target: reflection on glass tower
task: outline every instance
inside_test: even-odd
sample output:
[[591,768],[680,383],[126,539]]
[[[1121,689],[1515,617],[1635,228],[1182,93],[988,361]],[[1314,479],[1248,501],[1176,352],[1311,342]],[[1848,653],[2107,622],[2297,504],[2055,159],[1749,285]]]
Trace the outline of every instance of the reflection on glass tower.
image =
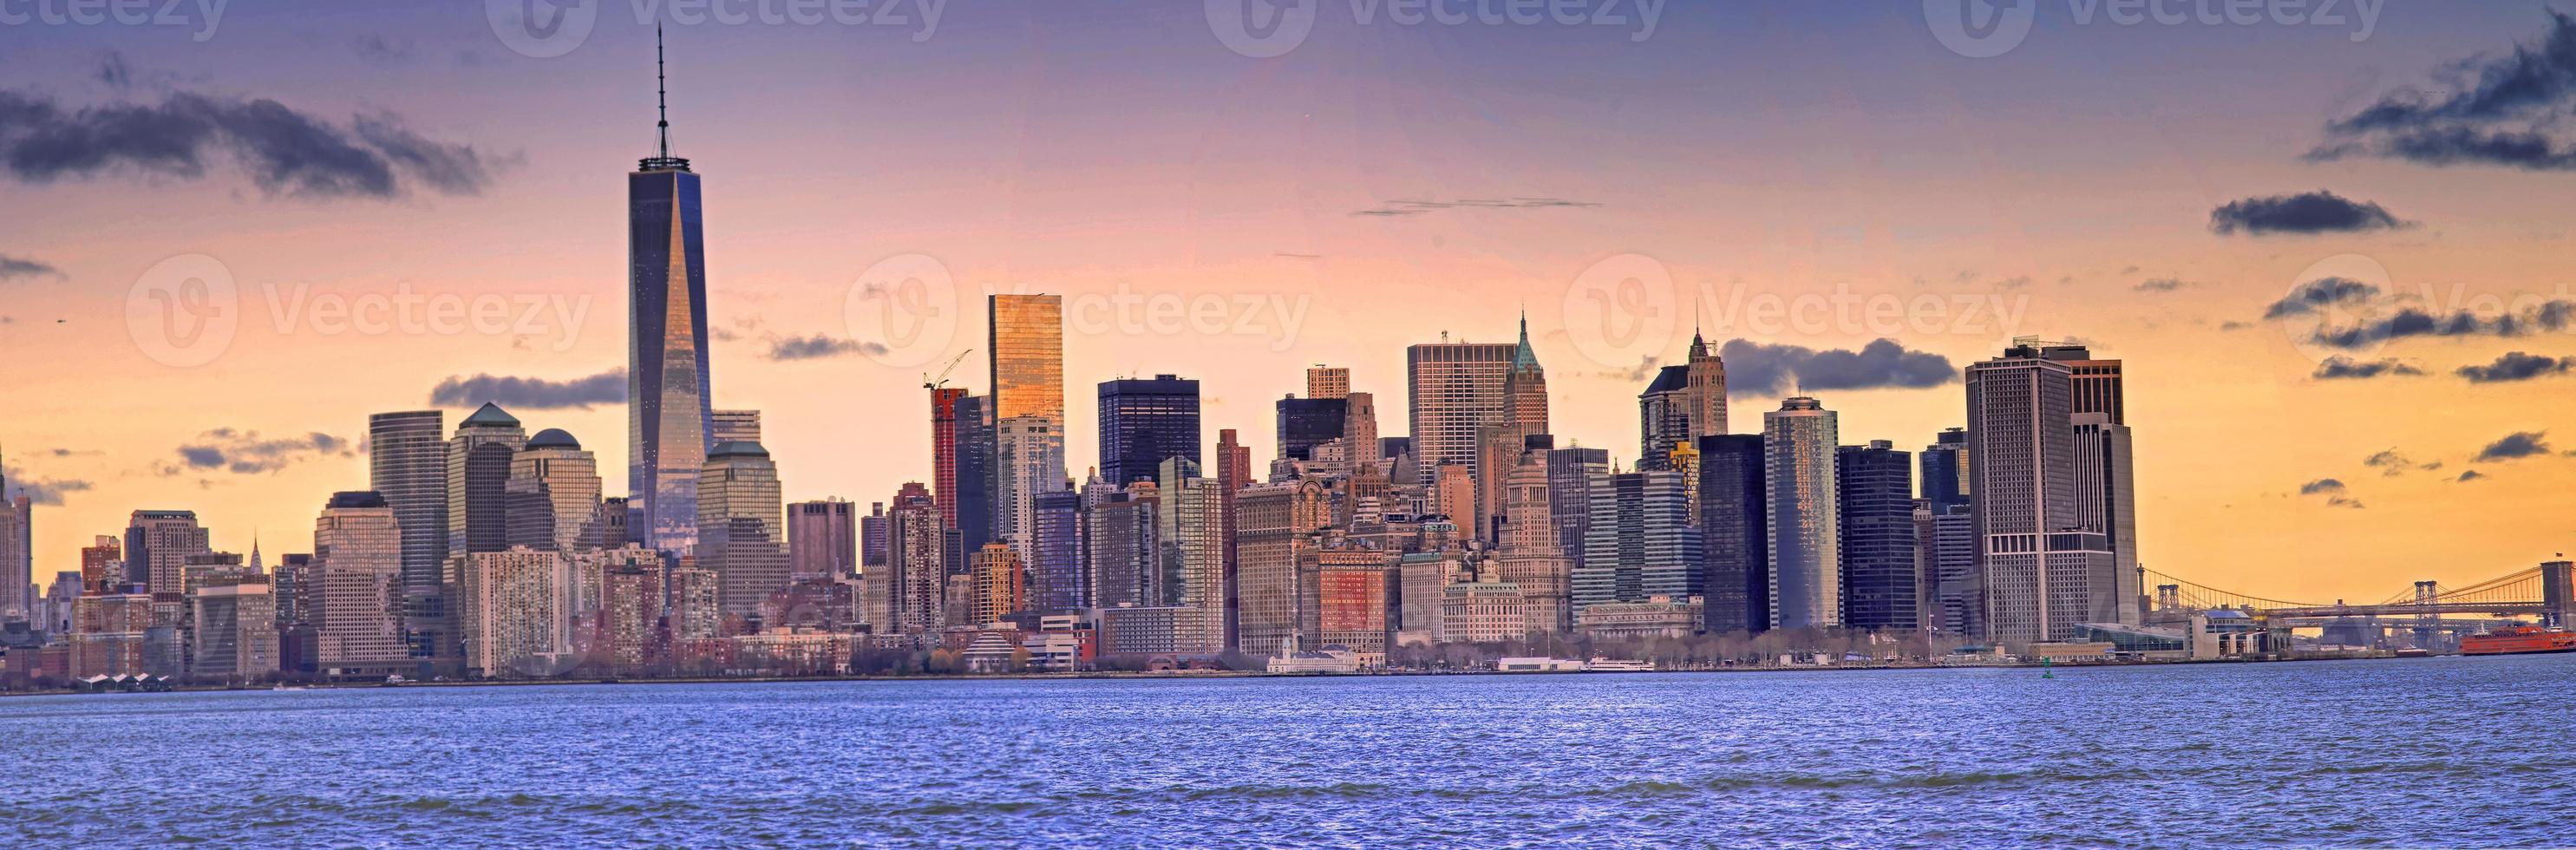
[[[704,265],[699,179],[686,159],[670,156],[665,108],[657,156],[641,160],[637,171],[629,175],[630,251],[630,358],[629,363],[630,493],[640,505],[639,535],[652,549],[689,552],[697,538],[697,484],[709,447],[707,435],[711,411],[708,370]],[[657,100],[660,95],[660,44],[657,30]]]

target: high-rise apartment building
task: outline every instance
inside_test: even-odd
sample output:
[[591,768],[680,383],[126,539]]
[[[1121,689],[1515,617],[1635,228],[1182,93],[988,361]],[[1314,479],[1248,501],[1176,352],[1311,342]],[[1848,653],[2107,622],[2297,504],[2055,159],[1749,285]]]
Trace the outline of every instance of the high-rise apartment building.
[[1163,373],[1151,379],[1117,379],[1098,384],[1099,468],[1104,481],[1121,486],[1141,480],[1155,480],[1163,461],[1177,456],[1198,463],[1201,449],[1199,382]]
[[721,609],[727,615],[751,616],[770,595],[788,584],[789,573],[781,488],[775,466],[766,450],[757,443],[733,442],[717,445],[704,465],[698,488],[699,542],[695,552],[697,565],[716,574],[721,590]]
[[1764,445],[1766,457],[1769,575],[1767,590],[1771,623],[1773,628],[1833,627],[1841,624],[1841,537],[1836,456],[1839,434],[1836,414],[1811,397],[1786,398],[1779,410],[1765,413]]
[[1008,546],[998,543],[987,545],[972,556],[970,569],[974,579],[973,610],[973,625],[979,626],[1002,622],[1007,615],[1024,610],[1026,589],[1024,568],[1016,551]]
[[965,389],[940,386],[930,386],[933,465],[932,489],[944,519],[950,527],[958,527],[958,503],[959,497],[957,427],[958,404],[966,395]]
[[1865,445],[1839,447],[1836,458],[1837,492],[1839,519],[1842,625],[1850,629],[1889,630],[1916,628],[1918,624],[1919,580],[1911,454],[1894,449],[1890,441],[1873,441]]
[[1224,650],[1225,599],[1222,500],[1218,481],[1199,476],[1199,465],[1176,457],[1163,463],[1159,476],[1157,532],[1167,600],[1187,611],[1176,623],[1176,641],[1186,652],[1212,654]]
[[465,672],[487,678],[545,678],[568,671],[575,661],[572,634],[575,590],[571,563],[563,552],[516,547],[496,552],[475,552],[464,557],[459,582],[459,614]]
[[1161,557],[1159,522],[1161,511],[1158,485],[1148,481],[1116,491],[1086,510],[1084,535],[1092,581],[1092,605],[1102,608],[1129,607],[1166,607],[1171,603],[1166,592]]
[[890,621],[878,628],[884,632],[921,632],[935,630],[944,625],[944,591],[947,572],[948,540],[942,517],[928,488],[916,481],[903,485],[891,501],[888,519],[889,558],[886,579],[891,609]]

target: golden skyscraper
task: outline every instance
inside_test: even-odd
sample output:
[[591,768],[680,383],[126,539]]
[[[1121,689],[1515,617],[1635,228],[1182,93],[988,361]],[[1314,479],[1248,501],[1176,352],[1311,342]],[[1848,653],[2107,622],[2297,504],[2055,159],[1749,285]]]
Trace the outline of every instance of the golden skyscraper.
[[991,382],[995,421],[1024,417],[1043,417],[1059,427],[1064,423],[1062,301],[1059,295],[992,295],[988,303],[989,334],[988,345],[991,361]]

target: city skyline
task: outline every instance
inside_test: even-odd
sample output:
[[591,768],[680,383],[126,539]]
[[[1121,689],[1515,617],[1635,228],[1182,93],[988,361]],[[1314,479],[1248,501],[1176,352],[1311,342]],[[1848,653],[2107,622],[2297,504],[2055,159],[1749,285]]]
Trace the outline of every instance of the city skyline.
[[[2510,571],[2564,547],[2567,496],[2549,487],[2555,453],[2534,449],[2572,409],[2565,395],[2464,381],[2449,374],[2517,350],[2556,355],[2560,336],[2394,341],[2385,352],[2432,376],[2318,380],[2319,363],[2268,311],[2313,264],[2358,250],[2414,285],[2458,277],[2474,293],[2545,292],[2547,275],[2500,216],[2542,194],[2515,172],[2458,167],[2438,174],[2501,198],[2492,209],[2462,210],[2426,187],[2420,165],[2345,162],[2232,178],[2149,229],[2167,247],[2075,262],[2090,238],[2040,239],[1970,266],[1940,247],[1888,251],[1904,219],[1863,215],[1858,240],[1879,258],[1845,267],[1781,247],[1802,241],[1775,233],[1762,251],[1781,266],[1741,265],[1754,294],[1829,296],[1840,278],[1890,292],[2029,296],[2021,333],[2076,336],[2132,364],[2128,406],[2139,426],[2137,513],[2150,567],[2287,598],[2376,594],[2420,577],[2462,582]],[[63,272],[14,279],[0,348],[18,367],[27,407],[0,436],[15,484],[38,486],[34,580],[74,566],[80,545],[139,509],[194,509],[220,550],[245,551],[258,531],[308,524],[321,495],[364,486],[368,459],[357,441],[368,415],[433,407],[462,419],[509,385],[474,377],[533,378],[586,409],[502,404],[530,427],[566,430],[615,469],[619,404],[571,387],[614,362],[619,289],[569,280],[607,281],[597,236],[575,237],[565,256],[469,224],[488,205],[535,213],[566,202],[591,224],[614,191],[612,167],[650,151],[625,142],[586,148],[582,160],[537,158],[512,179],[554,180],[544,200],[495,177],[492,191],[393,204],[238,197],[224,169],[175,187],[171,203],[239,209],[248,221],[188,233],[147,225],[88,249],[52,221],[38,221],[0,254],[35,257]],[[1674,209],[1602,181],[1492,188],[1439,172],[1353,208],[1411,197],[1435,202],[1522,190],[1603,206],[1517,209],[1451,205],[1387,217],[1310,212],[1305,241],[1258,252],[1214,222],[1186,229],[1209,260],[1175,271],[1133,247],[1021,265],[900,228],[881,247],[787,260],[751,228],[816,212],[784,197],[776,162],[751,139],[726,144],[720,72],[702,63],[675,82],[673,126],[716,138],[680,146],[734,170],[711,184],[705,332],[727,381],[699,403],[770,411],[766,446],[789,462],[785,498],[878,501],[905,481],[931,482],[928,423],[917,412],[916,374],[938,366],[884,363],[861,351],[825,359],[775,355],[820,338],[825,348],[893,344],[790,318],[837,311],[850,277],[882,258],[922,248],[960,274],[956,305],[975,315],[984,285],[1053,293],[1115,313],[1118,294],[1305,298],[1308,316],[1285,347],[1262,335],[1153,334],[1084,327],[1068,306],[1061,389],[1170,372],[1218,389],[1203,401],[1206,429],[1251,433],[1256,464],[1271,456],[1264,419],[1318,361],[1352,368],[1349,389],[1409,407],[1398,350],[1439,339],[1506,344],[1518,300],[1530,301],[1539,360],[1548,363],[1559,444],[1602,448],[1634,468],[1633,363],[1604,363],[1589,354],[1567,304],[1595,262],[1635,250],[1676,273],[1675,325],[1657,365],[1679,364],[1690,313],[1706,321],[1735,308],[1691,301],[1727,268],[1679,240],[1547,240],[1534,252],[1493,251],[1531,228],[1606,217],[1637,226]],[[562,352],[547,337],[262,334],[273,313],[260,294],[302,281],[359,294],[419,280],[423,292],[494,293],[453,283],[516,264],[542,270],[521,293],[587,294],[593,309]],[[219,258],[240,278],[247,330],[221,360],[188,370],[135,357],[113,302],[154,262],[189,248]],[[1843,442],[1917,447],[1965,421],[1955,370],[1991,355],[2012,332],[1887,335],[1906,351],[1940,358],[1954,373],[1933,387],[1813,388],[1842,418]],[[2423,226],[2354,235],[2254,238],[2207,233],[2210,211],[2241,198],[2322,188],[2383,203]],[[2434,59],[2537,41],[2549,16],[2480,12],[2446,28],[2394,17],[2375,45],[2425,62],[2374,54],[2390,81],[2418,78]],[[1735,333],[1708,329],[1719,350],[1743,338],[1757,354],[1728,362],[1738,381],[1734,429],[1814,376],[1745,367],[1796,361],[1769,345],[1862,352],[1880,333]],[[609,26],[569,62],[622,107],[550,122],[551,132],[637,138],[637,32]],[[360,264],[312,245],[344,214],[351,237],[394,224],[456,236],[426,240],[439,255],[478,240],[497,249],[487,264],[392,250]],[[11,187],[10,192],[103,215],[130,215],[133,187],[105,177]],[[179,58],[121,56],[147,78],[143,91],[102,96],[154,101],[153,86],[186,89]],[[1092,463],[1093,423],[1079,414],[1062,423],[1064,464],[1077,481]],[[2242,423],[2296,416],[2369,419],[2378,429],[2325,435]],[[944,345],[884,357],[947,359],[982,334],[962,320]],[[691,38],[715,49],[748,35],[686,27],[673,33],[684,68]],[[1075,221],[1057,187],[1023,237]],[[1453,237],[1458,248],[1351,254],[1408,237]],[[2475,409],[2475,420],[2388,414],[2390,406]],[[1458,297],[1465,282],[1491,277],[1517,297]],[[30,73],[51,95],[70,99],[85,82]],[[1841,232],[1822,216],[1798,216],[1820,247]],[[308,398],[270,399],[303,380],[342,389]],[[879,451],[834,452],[855,427]],[[1448,298],[1443,311],[1387,310],[1382,296],[1407,305]],[[1332,269],[1309,277],[1256,270],[1300,263]],[[2162,301],[2199,305],[2145,317],[2122,315]],[[263,38],[247,18],[229,24],[244,42]],[[427,101],[400,104],[416,117],[441,114]],[[434,388],[451,377],[461,389],[447,402]],[[1235,290],[1207,282],[1241,271]],[[1305,49],[1329,54],[1328,32]]]

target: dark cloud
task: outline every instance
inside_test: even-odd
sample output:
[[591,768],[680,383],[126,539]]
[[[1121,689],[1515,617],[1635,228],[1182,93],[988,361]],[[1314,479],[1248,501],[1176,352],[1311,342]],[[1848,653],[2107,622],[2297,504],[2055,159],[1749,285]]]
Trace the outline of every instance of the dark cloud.
[[1877,339],[1857,351],[1818,350],[1792,345],[1765,345],[1736,338],[1722,345],[1721,356],[1727,362],[1730,387],[1756,393],[1778,393],[1799,387],[1805,391],[1892,388],[1925,388],[1941,386],[1959,380],[1958,368],[1938,354],[1907,350],[1893,339]]
[[2287,295],[2267,308],[2264,318],[2270,320],[2316,312],[2320,307],[2366,302],[2381,293],[2378,287],[2368,283],[2337,277],[2323,277],[2298,285]]
[[2561,138],[2569,111],[2576,106],[2576,19],[2552,9],[2549,26],[2537,45],[2517,44],[2509,54],[2476,56],[2444,64],[2429,85],[2394,89],[2351,115],[2327,123],[2323,141],[2306,155],[2317,162],[2358,156],[2394,159],[2435,166],[2494,165],[2531,170],[2576,170],[2576,146]]
[[2462,366],[2456,373],[2474,383],[2517,382],[2544,376],[2564,374],[2576,369],[2576,357],[2554,358],[2515,351],[2499,356],[2492,364]]
[[56,479],[34,475],[17,466],[0,466],[0,479],[5,479],[6,489],[0,489],[0,499],[13,498],[18,495],[26,495],[34,505],[62,506],[65,494],[93,490],[94,482],[81,479]]
[[817,334],[809,337],[781,337],[771,339],[767,358],[774,361],[790,361],[829,358],[852,354],[884,354],[890,350],[881,343],[859,341]]
[[2365,466],[2383,470],[2383,476],[2398,476],[2413,467],[2414,463],[2403,455],[2392,449],[2377,453],[2362,461]]
[[8,255],[0,254],[0,281],[45,276],[60,278],[66,277],[59,269],[47,263]]
[[2320,478],[2302,485],[2300,489],[2300,495],[2313,495],[2331,493],[2343,493],[2347,491],[2346,485],[2338,479],[2330,478]]
[[489,183],[492,169],[503,164],[467,146],[432,141],[404,129],[399,118],[388,113],[356,117],[346,128],[267,99],[244,99],[178,91],[156,104],[119,103],[67,109],[41,94],[0,91],[0,169],[26,183],[124,173],[191,179],[204,177],[209,159],[227,156],[247,171],[254,184],[269,194],[321,199],[400,197],[416,182],[447,195],[476,195]]
[[133,80],[132,72],[120,53],[110,51],[103,55],[95,75],[98,80],[113,88],[122,90],[131,87]]
[[2210,228],[2221,235],[2242,232],[2249,235],[2282,234],[2310,234],[2394,229],[2407,225],[2376,203],[2350,200],[2324,190],[2298,194],[2250,197],[2225,204],[2211,211]]
[[586,377],[560,381],[547,379],[479,374],[469,377],[450,376],[434,386],[428,403],[444,407],[477,407],[487,402],[505,407],[538,410],[561,409],[589,409],[595,405],[622,404],[626,401],[628,377],[625,369],[621,368]]
[[2172,278],[2160,278],[2143,281],[2134,287],[2135,291],[2148,292],[2172,292],[2190,286],[2187,282]]
[[2359,361],[2349,357],[2338,355],[2326,358],[2313,373],[2314,378],[2321,380],[2354,379],[2367,379],[2388,376],[2419,376],[2425,374],[2422,370],[2397,359],[2389,358],[2373,361]]
[[2223,332],[2231,332],[2245,330],[2249,329],[2253,327],[2252,323],[2235,320],[2230,320],[2222,323],[2218,328]]
[[276,471],[304,460],[331,456],[355,457],[353,447],[348,440],[320,432],[281,438],[266,438],[256,431],[220,428],[201,434],[196,442],[179,447],[176,451],[189,469],[198,470],[220,469],[236,474],[256,474]]
[[2545,432],[2515,432],[2482,448],[2473,459],[2478,462],[2489,462],[2530,457],[2549,453],[2551,449],[2544,439]]
[[2480,480],[2490,477],[2474,469],[2463,471],[2460,475],[2455,478],[2455,482],[2464,483]]
[[2518,312],[2489,317],[2463,310],[2437,314],[2413,307],[2403,307],[2374,319],[2344,328],[2317,328],[2313,340],[2329,347],[2354,349],[2389,340],[2413,337],[2492,336],[2499,337],[2517,337],[2540,331],[2559,331],[2576,324],[2576,302],[2550,301]]

